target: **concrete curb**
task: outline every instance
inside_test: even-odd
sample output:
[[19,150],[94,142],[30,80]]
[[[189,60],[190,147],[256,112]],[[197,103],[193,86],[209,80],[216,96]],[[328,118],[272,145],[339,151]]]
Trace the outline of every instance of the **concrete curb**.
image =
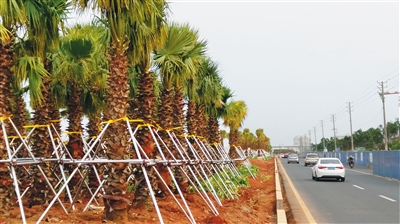
[[275,162],[274,161],[275,167],[275,178],[276,196],[276,200],[277,218],[277,223],[282,224],[287,224],[287,220],[286,213],[283,207],[283,197],[281,189],[280,179],[279,170],[277,164],[277,158],[274,158]]

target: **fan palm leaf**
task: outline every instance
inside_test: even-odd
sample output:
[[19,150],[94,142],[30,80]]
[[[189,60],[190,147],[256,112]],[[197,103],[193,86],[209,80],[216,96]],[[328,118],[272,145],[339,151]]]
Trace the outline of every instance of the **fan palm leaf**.
[[247,107],[244,101],[231,101],[227,106],[227,110],[225,115],[223,117],[224,121],[223,122],[224,125],[229,127],[230,129],[229,140],[230,147],[229,152],[229,157],[234,158],[238,157],[238,155],[236,151],[236,147],[238,147],[240,142],[239,141],[239,133],[238,129],[242,126],[244,120],[247,115]]

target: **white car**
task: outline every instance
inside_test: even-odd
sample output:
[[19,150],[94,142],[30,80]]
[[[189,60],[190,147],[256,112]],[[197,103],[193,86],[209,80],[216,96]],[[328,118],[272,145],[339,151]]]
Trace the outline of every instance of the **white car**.
[[344,166],[338,158],[319,158],[317,162],[311,169],[312,175],[312,179],[317,180],[321,178],[335,178],[344,182],[345,180],[345,170]]
[[310,165],[315,165],[318,160],[319,159],[318,154],[314,153],[308,153],[305,158],[304,160],[304,164],[305,166]]
[[287,159],[287,163],[290,164],[288,163],[294,162],[298,164],[299,164],[299,158],[297,154],[290,154]]

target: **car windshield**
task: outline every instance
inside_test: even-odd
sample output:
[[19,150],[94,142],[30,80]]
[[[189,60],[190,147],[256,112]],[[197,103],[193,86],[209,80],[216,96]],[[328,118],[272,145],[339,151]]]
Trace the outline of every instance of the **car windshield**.
[[340,161],[335,159],[331,159],[333,160],[322,160],[321,159],[320,164],[340,164]]
[[319,156],[315,155],[307,155],[308,158],[317,158]]
[[291,157],[296,158],[299,156],[295,155],[290,155],[289,157],[293,158]]

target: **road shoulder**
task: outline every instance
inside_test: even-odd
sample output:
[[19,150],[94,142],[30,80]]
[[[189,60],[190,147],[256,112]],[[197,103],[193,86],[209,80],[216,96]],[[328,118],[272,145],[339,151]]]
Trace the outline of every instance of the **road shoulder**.
[[285,191],[286,197],[292,212],[293,217],[296,223],[316,223],[316,222],[310,212],[293,185],[279,159],[277,159],[278,163],[278,168],[281,179],[282,184]]

